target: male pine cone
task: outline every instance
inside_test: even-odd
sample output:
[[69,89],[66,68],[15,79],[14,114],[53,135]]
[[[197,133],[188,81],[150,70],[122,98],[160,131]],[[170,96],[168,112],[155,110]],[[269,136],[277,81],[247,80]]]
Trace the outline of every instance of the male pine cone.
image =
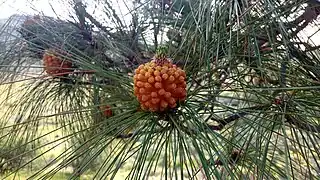
[[72,73],[73,71],[72,67],[72,63],[66,60],[61,59],[61,57],[58,57],[57,53],[53,50],[46,50],[43,56],[43,63],[46,73],[52,76],[61,76]]
[[134,93],[140,103],[141,109],[155,112],[164,111],[168,109],[177,107],[177,102],[185,101],[186,96],[186,75],[184,71],[180,68],[170,62],[170,60],[166,58],[164,52],[158,51],[153,60],[147,63],[141,65],[135,70],[134,81]]

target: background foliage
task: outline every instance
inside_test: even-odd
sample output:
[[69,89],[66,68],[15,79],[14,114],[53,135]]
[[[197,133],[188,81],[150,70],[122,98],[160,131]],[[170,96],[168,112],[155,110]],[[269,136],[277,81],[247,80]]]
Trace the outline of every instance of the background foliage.
[[[318,65],[320,60],[319,45],[315,45],[311,39],[319,36],[320,3],[315,0],[302,1],[264,0],[257,1],[247,0],[140,0],[123,2],[130,14],[123,15],[116,10],[114,1],[89,1],[102,11],[104,20],[99,20],[86,10],[86,1],[69,1],[74,10],[70,13],[71,20],[58,19],[42,15],[28,16],[11,17],[1,28],[0,72],[2,117],[0,123],[0,171],[4,178],[12,178],[27,169],[30,173],[27,178],[55,178],[58,172],[69,172],[68,178],[86,177],[89,173],[91,178],[118,178],[121,174],[129,179],[163,178],[220,179],[302,179],[317,178],[320,170],[319,161],[319,87],[320,70]],[[148,62],[159,45],[168,45],[169,55],[175,63],[186,71],[188,84],[187,100],[177,108],[163,114],[158,114],[141,111],[133,92],[133,72],[140,64]],[[74,73],[59,77],[51,77],[43,72],[42,54],[48,48],[60,50],[62,56],[73,62]],[[104,104],[112,107],[113,116],[105,117],[99,108]],[[303,39],[306,27],[314,26],[315,32]]]

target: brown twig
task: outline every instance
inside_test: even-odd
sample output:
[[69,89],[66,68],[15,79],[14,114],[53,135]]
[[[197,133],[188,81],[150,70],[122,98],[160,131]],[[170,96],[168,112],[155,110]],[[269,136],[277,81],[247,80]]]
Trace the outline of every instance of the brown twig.
[[234,114],[230,116],[225,119],[221,120],[213,119],[215,121],[219,123],[219,125],[208,125],[211,130],[217,130],[219,131],[223,129],[226,125],[243,117],[251,113],[247,110],[261,110],[265,108],[270,107],[270,104],[263,104],[265,105],[260,105],[248,108],[243,109],[245,110],[239,110],[243,112],[241,112]]
[[[293,21],[292,27],[297,29],[293,32],[292,36],[296,36],[299,32],[305,28],[313,21],[317,19],[317,18],[320,14],[320,3],[315,1],[316,0],[309,0],[308,5],[306,8],[304,13]],[[303,24],[299,26],[299,25],[302,21],[303,23]]]

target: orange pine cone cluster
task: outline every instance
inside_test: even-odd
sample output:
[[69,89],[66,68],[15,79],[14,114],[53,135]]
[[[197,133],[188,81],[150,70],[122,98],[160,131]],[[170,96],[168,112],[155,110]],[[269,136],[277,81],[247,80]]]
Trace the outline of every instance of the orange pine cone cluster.
[[105,117],[111,117],[113,113],[112,112],[111,107],[108,105],[103,105],[105,106],[100,106],[100,109]]
[[141,65],[135,70],[134,81],[134,93],[140,103],[142,110],[148,110],[154,112],[163,111],[169,108],[175,108],[178,101],[184,101],[186,97],[186,75],[184,71],[180,68],[173,64],[167,59],[159,59],[155,58],[157,59],[152,61],[145,64]]
[[69,73],[73,72],[72,65],[72,63],[66,60],[63,60],[54,53],[54,51],[47,50],[44,54],[43,56],[43,60],[44,68],[47,74],[54,76],[62,76]]

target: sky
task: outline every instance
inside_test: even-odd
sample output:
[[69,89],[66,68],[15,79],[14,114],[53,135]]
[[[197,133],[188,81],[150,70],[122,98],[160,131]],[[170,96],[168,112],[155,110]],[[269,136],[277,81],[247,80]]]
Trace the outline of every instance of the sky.
[[[23,14],[43,14],[49,16],[56,17],[57,13],[61,19],[65,19],[69,18],[69,13],[72,8],[68,2],[74,0],[0,0],[0,19],[5,19],[16,13]],[[116,11],[117,13],[121,13],[126,21],[131,19],[128,9],[126,5],[130,6],[127,0],[111,0],[112,6]],[[88,5],[87,10],[90,14],[94,13],[94,17],[98,20],[103,17],[102,6],[98,4],[100,0],[83,0],[81,1]],[[129,14],[126,17],[125,14]]]
[[[0,0],[0,19],[5,19],[16,13],[23,14],[43,14],[49,16],[56,17],[56,12],[61,19],[68,19],[69,12],[71,9],[70,5],[67,2],[71,0]],[[102,22],[105,15],[101,12],[103,6],[92,2],[98,2],[102,0],[82,0],[83,2],[88,4],[87,10],[90,14],[94,13],[93,15],[98,21]],[[130,16],[129,11],[125,3],[128,5],[129,0],[112,0],[112,7],[115,8],[116,12],[122,14],[120,17],[123,17],[123,20],[130,21],[131,17]],[[302,39],[309,40],[305,38],[307,35],[311,35],[315,32],[317,32],[311,39],[316,45],[320,45],[320,32],[318,27],[307,27],[305,32],[300,33]],[[123,16],[127,14],[127,16]]]
[[47,15],[51,16],[55,16],[55,14],[52,9],[50,5],[50,3],[52,4],[56,12],[60,14],[65,15],[68,9],[67,6],[56,5],[62,1],[58,0],[0,0],[0,19],[4,19],[9,17],[12,15],[17,13],[22,14],[37,14],[40,12],[42,12]]

